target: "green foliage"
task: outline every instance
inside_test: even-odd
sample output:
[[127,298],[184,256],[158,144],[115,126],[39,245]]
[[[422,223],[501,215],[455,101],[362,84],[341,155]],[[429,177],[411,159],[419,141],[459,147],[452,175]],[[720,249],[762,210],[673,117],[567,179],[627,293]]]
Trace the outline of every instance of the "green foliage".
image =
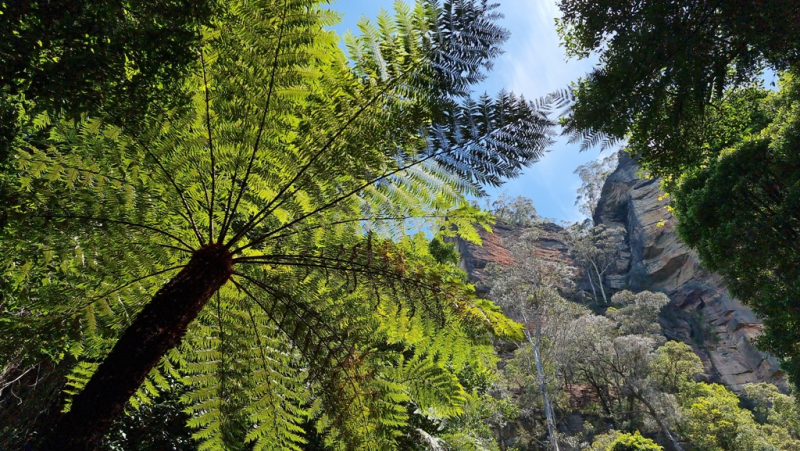
[[563,16],[557,25],[568,54],[579,57],[598,53],[602,64],[572,88],[575,102],[565,123],[567,132],[586,147],[602,143],[608,145],[627,137],[634,153],[641,155],[640,163],[657,176],[679,173],[682,168],[695,166],[702,149],[711,104],[724,97],[729,87],[750,86],[759,82],[758,78],[764,68],[781,71],[795,65],[800,47],[800,34],[794,25],[800,17],[800,10],[794,3],[774,0],[753,4],[730,0],[700,2],[653,0],[634,3],[616,0],[563,0],[558,3]]
[[607,433],[601,434],[597,434],[594,439],[590,446],[582,449],[588,451],[607,451],[607,449],[622,433],[616,430],[612,430]]
[[107,112],[111,121],[118,124],[134,125],[154,109],[181,104],[182,79],[196,60],[196,56],[201,44],[201,27],[210,24],[212,14],[218,9],[216,0],[206,0],[188,3],[177,1],[114,1],[96,0],[89,2],[53,2],[49,1],[3,2],[0,6],[0,107],[3,125],[0,131],[0,162],[5,160],[7,147],[14,134],[20,131],[15,124],[22,108],[29,115],[44,111],[63,110],[68,116],[76,118],[85,113]]
[[638,430],[631,434],[624,433],[619,435],[606,449],[606,451],[663,451],[663,447],[658,445],[650,439],[642,437]]
[[788,434],[796,440],[800,440],[800,404],[794,396],[783,393],[774,385],[767,383],[759,383],[755,384],[747,384],[744,387],[747,398],[754,403],[754,412],[756,420],[761,424],[766,424],[786,429]]
[[606,316],[617,322],[620,333],[624,335],[634,335],[657,336],[661,335],[661,329],[657,322],[659,312],[669,303],[669,299],[665,294],[646,291],[634,294],[626,289],[613,295],[611,299],[612,306],[606,311]]
[[99,449],[103,451],[156,451],[168,449],[174,451],[194,451],[198,449],[197,443],[191,436],[191,431],[186,425],[189,416],[183,411],[184,406],[180,403],[176,391],[165,391],[150,404],[144,405],[119,418]]
[[[584,276],[588,279],[596,303],[602,305],[608,305],[609,300],[604,285],[604,276],[616,263],[624,244],[624,231],[618,227],[609,227],[603,224],[592,226],[587,222],[573,224],[564,230],[563,237],[574,261],[583,271]],[[597,295],[598,290],[602,298],[602,303]]]
[[490,211],[495,215],[498,220],[509,225],[524,226],[529,226],[539,220],[539,215],[538,215],[531,199],[520,196],[509,199],[504,192],[492,202]]
[[481,238],[477,228],[480,227],[487,232],[491,232],[491,225],[494,224],[494,219],[490,213],[483,211],[476,207],[470,204],[462,204],[457,208],[447,211],[447,214],[440,220],[436,224],[439,230],[437,234],[438,238],[455,238],[457,237],[476,244],[481,244]]
[[516,406],[507,400],[497,399],[492,396],[485,394],[472,393],[467,395],[463,408],[465,412],[446,423],[444,430],[439,434],[443,441],[444,449],[448,451],[499,451],[499,447],[494,432],[506,419],[517,417]]
[[0,326],[3,362],[21,348],[26,362],[69,355],[79,361],[70,377],[70,390],[77,394],[132,319],[198,248],[217,242],[234,253],[234,274],[201,311],[177,349],[169,350],[130,405],[148,405],[159,391],[169,389],[169,377],[187,385],[182,395],[200,449],[301,449],[311,427],[327,446],[337,449],[395,449],[416,415],[430,422],[461,416],[469,395],[457,377],[469,368],[494,365],[490,337],[520,338],[522,329],[489,301],[478,299],[451,257],[438,255],[424,235],[406,236],[404,222],[415,218],[468,238],[478,236],[471,223],[488,227],[489,217],[468,206],[466,195],[480,193],[482,184],[497,184],[537,158],[550,141],[551,123],[536,104],[506,93],[470,101],[470,87],[483,78],[506,35],[490,5],[479,1],[419,2],[412,8],[399,3],[395,17],[383,13],[375,25],[362,21],[360,35],[346,37],[350,62],[338,48],[336,36],[325,30],[337,17],[312,0],[268,1],[227,3],[203,30],[203,44],[181,85],[191,100],[188,106],[153,115],[134,129],[122,127],[100,107],[93,117],[63,117],[52,111],[32,116],[13,144],[9,226],[3,229],[3,314]]
[[429,244],[429,253],[435,258],[437,262],[444,264],[452,264],[457,265],[459,261],[459,255],[454,243],[444,241],[439,237],[434,237]]
[[796,381],[800,376],[800,354],[795,345],[800,339],[800,311],[790,299],[795,299],[800,274],[797,270],[796,244],[794,238],[800,231],[797,221],[797,191],[800,175],[796,151],[800,143],[800,116],[796,113],[800,100],[800,88],[794,76],[786,75],[782,80],[780,92],[767,95],[753,107],[734,102],[724,104],[732,116],[750,118],[749,111],[754,109],[766,113],[756,121],[750,120],[748,129],[735,122],[723,121],[717,126],[709,126],[710,134],[734,135],[729,129],[738,130],[738,134],[727,139],[708,141],[709,158],[677,180],[672,204],[679,219],[677,231],[687,243],[697,248],[705,264],[725,277],[726,285],[736,297],[751,305],[764,319],[766,329],[759,342],[766,349],[784,359],[784,366]]
[[720,384],[693,383],[685,385],[680,395],[682,418],[679,427],[683,435],[691,445],[691,449],[699,451],[791,450],[796,449],[800,442],[793,438],[783,426],[763,425],[756,423],[752,413],[739,407],[739,398]]
[[668,393],[677,393],[684,384],[692,382],[697,374],[699,374],[704,370],[700,359],[693,351],[690,346],[684,343],[675,341],[669,341],[656,350],[656,357],[653,363],[654,378],[662,390]]
[[686,387],[682,394],[684,419],[681,424],[683,432],[689,441],[699,450],[724,450],[741,449],[737,442],[740,434],[739,428],[744,428],[754,423],[751,414],[739,408],[739,399],[722,385],[712,384],[696,383]]
[[574,204],[579,207],[580,212],[590,219],[594,219],[594,214],[599,202],[603,187],[608,176],[616,169],[618,161],[618,153],[614,153],[600,160],[591,161],[577,167],[573,173],[579,176],[582,183],[577,191],[578,195]]

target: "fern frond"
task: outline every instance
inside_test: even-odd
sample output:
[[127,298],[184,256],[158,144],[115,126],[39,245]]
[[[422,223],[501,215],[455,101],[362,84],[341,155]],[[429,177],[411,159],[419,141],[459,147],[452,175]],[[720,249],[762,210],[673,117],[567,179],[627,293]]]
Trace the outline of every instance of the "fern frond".
[[406,233],[406,228],[427,226],[478,240],[474,225],[489,227],[491,220],[467,206],[467,195],[480,195],[484,185],[498,185],[540,157],[551,141],[553,124],[546,106],[501,91],[496,97],[470,98],[471,88],[484,77],[507,34],[497,23],[496,7],[480,0],[418,1],[413,8],[399,4],[395,16],[380,14],[376,23],[361,22],[358,34],[345,37],[350,61],[339,50],[335,36],[323,28],[335,18],[314,0],[234,0],[205,31],[202,50],[185,83],[189,104],[155,117],[135,133],[107,125],[102,117],[68,120],[42,115],[31,126],[49,133],[45,144],[19,137],[14,158],[20,201],[9,253],[1,262],[17,295],[34,314],[37,327],[68,331],[70,348],[81,363],[74,372],[71,391],[77,393],[91,372],[88,362],[104,359],[132,319],[203,245],[226,247],[233,255],[233,275],[200,312],[180,346],[163,359],[131,404],[147,402],[172,379],[187,385],[183,400],[202,449],[301,449],[308,424],[315,424],[338,449],[393,449],[414,414],[446,419],[460,414],[466,394],[456,375],[467,365],[491,364],[489,338],[493,334],[512,336],[519,331],[492,304],[478,299],[456,266],[438,262],[429,254],[426,236]]

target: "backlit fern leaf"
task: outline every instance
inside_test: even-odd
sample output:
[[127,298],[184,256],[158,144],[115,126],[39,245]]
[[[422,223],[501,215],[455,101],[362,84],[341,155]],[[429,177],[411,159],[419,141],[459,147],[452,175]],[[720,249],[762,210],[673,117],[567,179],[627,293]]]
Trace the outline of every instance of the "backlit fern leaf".
[[[392,449],[408,424],[410,405],[439,418],[458,414],[464,393],[455,376],[464,364],[485,358],[488,335],[519,332],[490,303],[478,300],[456,266],[438,263],[428,252],[425,236],[393,232],[416,219],[468,238],[478,236],[472,225],[481,215],[467,206],[465,195],[480,193],[482,184],[496,185],[539,157],[550,141],[552,123],[537,105],[507,93],[471,100],[470,87],[484,76],[507,33],[495,24],[494,7],[480,1],[418,2],[414,8],[399,6],[396,18],[380,16],[376,26],[361,24],[362,34],[346,40],[352,61],[345,60],[332,33],[324,30],[333,17],[312,0],[232,1],[204,34],[206,40],[186,85],[190,103],[157,116],[134,134],[93,119],[52,121],[42,116],[37,126],[50,129],[47,144],[19,142],[15,156],[23,207],[17,214],[27,233],[15,235],[15,253],[3,265],[19,270],[15,286],[36,293],[28,303],[42,325],[55,325],[73,333],[75,355],[82,360],[76,375],[90,362],[102,360],[143,307],[202,249],[219,245],[232,253],[233,274],[204,307],[177,349],[172,349],[145,385],[142,401],[169,376],[188,385],[184,400],[203,449],[300,449],[308,424],[315,424],[339,449]],[[366,224],[387,224],[367,232]]]

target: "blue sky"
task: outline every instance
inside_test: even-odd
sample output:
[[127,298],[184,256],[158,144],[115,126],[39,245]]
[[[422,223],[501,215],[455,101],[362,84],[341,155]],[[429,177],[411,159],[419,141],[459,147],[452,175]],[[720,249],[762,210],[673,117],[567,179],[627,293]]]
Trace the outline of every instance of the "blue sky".
[[[588,60],[566,62],[563,50],[559,46],[559,41],[554,22],[559,13],[555,0],[500,0],[500,11],[506,16],[500,23],[511,32],[511,37],[504,47],[506,53],[497,60],[489,78],[479,90],[492,94],[504,88],[531,99],[537,98],[564,87],[590,70],[594,61]],[[493,197],[504,191],[511,196],[523,195],[532,199],[540,215],[549,218],[566,221],[575,221],[583,218],[573,203],[581,180],[572,173],[576,167],[590,160],[604,157],[609,154],[608,150],[600,154],[599,149],[591,149],[585,152],[579,152],[578,146],[567,144],[565,139],[559,139],[542,159],[525,170],[523,175],[490,192]],[[342,24],[336,27],[337,32],[343,32],[349,28],[354,29],[360,17],[374,18],[382,8],[392,12],[392,0],[340,0],[332,4],[332,8],[343,14]]]

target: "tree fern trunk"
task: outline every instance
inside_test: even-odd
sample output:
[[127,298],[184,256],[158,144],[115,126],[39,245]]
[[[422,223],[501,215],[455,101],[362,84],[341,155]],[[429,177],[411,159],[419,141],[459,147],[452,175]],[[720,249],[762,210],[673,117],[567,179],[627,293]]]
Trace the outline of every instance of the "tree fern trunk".
[[169,350],[177,345],[185,334],[187,328],[210,298],[230,277],[232,270],[231,253],[223,246],[214,244],[205,246],[196,251],[187,265],[156,294],[127,329],[87,384],[83,391],[75,397],[70,411],[61,418],[54,432],[44,443],[42,451],[85,451],[95,449],[129,399],[139,388],[150,371]]

